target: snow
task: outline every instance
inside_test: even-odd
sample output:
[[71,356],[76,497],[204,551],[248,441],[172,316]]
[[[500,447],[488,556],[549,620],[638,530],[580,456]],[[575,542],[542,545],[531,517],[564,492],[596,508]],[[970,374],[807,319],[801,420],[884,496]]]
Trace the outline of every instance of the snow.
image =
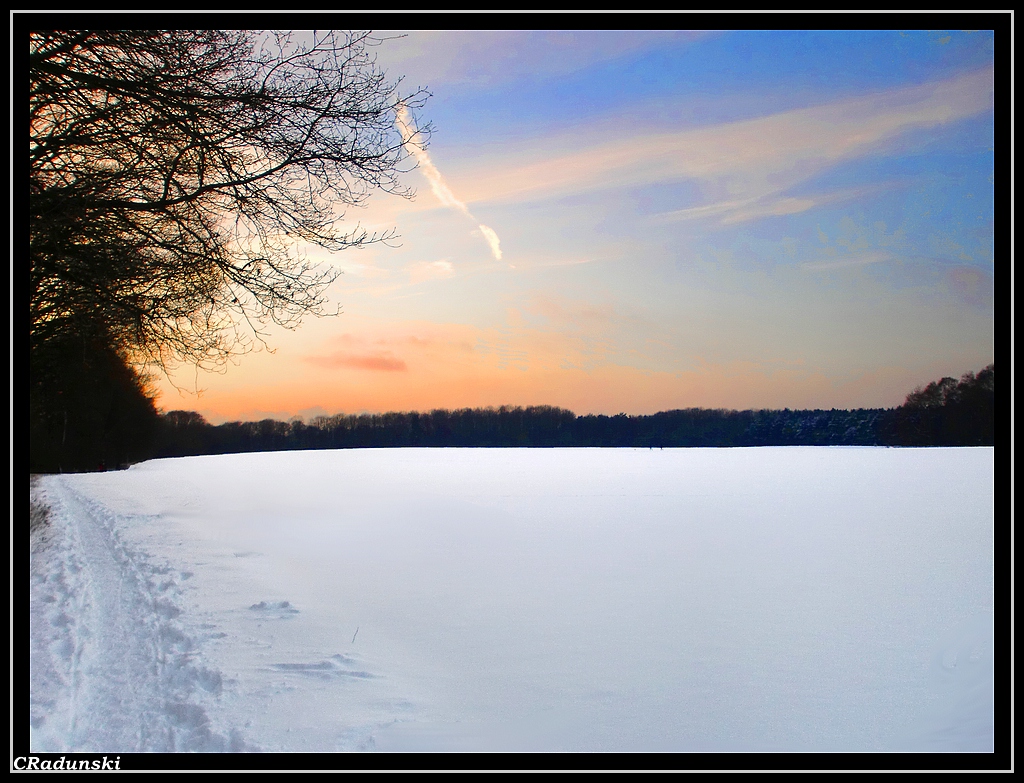
[[281,452],[155,460],[118,472],[42,477],[36,490],[51,507],[50,521],[33,533],[31,613],[31,746],[41,751],[817,751],[992,751],[994,742],[993,611],[993,449],[817,448],[733,449],[424,449]]

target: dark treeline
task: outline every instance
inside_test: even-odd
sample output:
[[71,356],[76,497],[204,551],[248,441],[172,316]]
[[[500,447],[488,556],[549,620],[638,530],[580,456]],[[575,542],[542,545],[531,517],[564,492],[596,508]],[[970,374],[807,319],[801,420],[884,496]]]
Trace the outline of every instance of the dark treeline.
[[[312,420],[233,422],[213,426],[197,413],[178,410],[159,415],[146,405],[133,377],[113,377],[108,385],[117,392],[111,399],[110,389],[69,388],[46,420],[34,415],[32,450],[33,473],[114,468],[146,458],[267,451],[383,447],[731,447],[754,446],[961,446],[994,445],[994,378],[992,364],[977,374],[969,373],[958,381],[948,377],[913,391],[902,406],[894,409],[766,410],[685,409],[638,416],[577,415],[567,410],[546,406],[450,410],[318,417]],[[95,413],[88,423],[95,438],[66,438],[65,416],[83,418],[88,410]],[[75,361],[103,365],[103,352],[78,356]],[[92,405],[94,398],[114,401],[105,407]]]
[[143,377],[129,365],[100,330],[80,329],[77,333],[53,337],[32,346],[29,368],[30,385],[29,408],[29,457],[31,473],[43,473],[85,471],[119,466],[152,458],[167,432],[167,421],[158,412]]
[[388,447],[720,447],[800,445],[923,446],[994,445],[993,369],[991,365],[976,376],[970,372],[959,381],[948,377],[910,393],[904,405],[894,409],[816,410],[758,410],[686,409],[641,416],[577,415],[567,410],[548,406],[512,407],[318,417],[309,422],[268,420],[210,425],[197,413],[176,410],[164,415],[154,454],[162,457],[277,450]]
[[384,447],[560,447],[577,446],[616,447],[665,447],[789,445],[877,445],[878,424],[889,412],[880,409],[815,411],[740,411],[697,409],[669,411],[647,416],[577,415],[567,410],[545,406],[521,408],[511,407],[318,417],[309,422],[293,421],[232,422],[213,427],[196,413],[176,410],[164,415],[157,457],[276,450]]
[[976,375],[967,372],[960,381],[947,377],[911,392],[903,405],[893,411],[878,434],[885,444],[912,446],[994,445],[994,370],[991,364]]

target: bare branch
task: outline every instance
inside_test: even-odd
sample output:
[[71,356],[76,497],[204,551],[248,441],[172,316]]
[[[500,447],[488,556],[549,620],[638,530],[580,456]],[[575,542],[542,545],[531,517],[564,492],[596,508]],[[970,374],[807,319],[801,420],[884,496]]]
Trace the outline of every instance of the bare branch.
[[44,31],[30,34],[30,105],[32,344],[69,331],[89,328],[106,335],[132,360],[164,366],[179,359],[214,367],[263,338],[262,324],[296,325],[304,314],[325,314],[325,292],[338,275],[298,255],[295,242],[306,241],[334,251],[393,239],[393,233],[372,236],[360,228],[345,230],[340,223],[348,208],[361,206],[374,190],[411,196],[398,180],[408,156],[394,122],[400,106],[421,106],[427,93],[405,95],[377,68],[369,47],[380,43],[368,33],[315,32],[309,45],[296,45],[287,34],[258,34],[248,31]]

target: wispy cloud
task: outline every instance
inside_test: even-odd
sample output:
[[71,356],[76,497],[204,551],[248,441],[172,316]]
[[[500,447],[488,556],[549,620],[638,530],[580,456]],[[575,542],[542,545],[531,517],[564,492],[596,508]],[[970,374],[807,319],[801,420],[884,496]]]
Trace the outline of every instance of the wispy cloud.
[[364,370],[389,372],[406,371],[408,367],[404,361],[388,353],[363,355],[356,355],[341,353],[337,353],[326,356],[313,356],[303,357],[306,362],[325,369],[351,368]]
[[889,253],[882,251],[853,255],[816,262],[807,262],[800,265],[802,269],[809,271],[826,271],[850,267],[858,267],[891,260],[893,256]]
[[536,80],[563,76],[602,62],[606,62],[664,45],[680,46],[707,37],[709,33],[698,31],[573,31],[569,30],[535,31],[492,31],[467,30],[463,31],[418,31],[413,35],[399,37],[402,33],[382,31],[377,34],[390,40],[379,51],[379,60],[389,71],[415,73],[419,79],[433,87],[443,84],[447,93],[455,88],[487,89],[522,79]]
[[502,256],[502,252],[500,248],[500,241],[495,231],[486,225],[480,224],[479,229],[490,247],[493,255],[496,260],[501,260]]
[[454,273],[454,267],[450,260],[443,259],[432,262],[418,262],[410,265],[408,269],[410,280],[413,284],[433,279],[440,279],[451,277]]
[[[465,203],[457,198],[445,182],[441,174],[431,160],[419,138],[419,133],[411,113],[406,106],[401,105],[397,115],[397,124],[405,145],[417,161],[419,167],[430,183],[432,191],[443,205],[460,211],[474,222],[478,222],[469,210]],[[478,227],[488,244],[495,259],[501,261],[502,255],[498,236],[495,231],[482,223],[478,223]]]
[[599,189],[628,188],[661,181],[695,179],[715,201],[678,214],[679,218],[713,217],[725,222],[737,222],[767,215],[790,214],[812,208],[820,197],[786,198],[786,191],[839,163],[887,149],[909,133],[961,120],[993,108],[993,69],[987,68],[936,83],[917,85],[753,119],[673,133],[621,135],[615,141],[592,145],[581,151],[509,165],[507,150],[503,158],[460,175],[473,202],[511,202],[567,195]]
[[894,187],[896,183],[881,183],[857,188],[849,188],[829,193],[806,195],[797,197],[774,194],[744,199],[723,201],[696,207],[671,211],[657,215],[656,219],[661,221],[691,220],[717,218],[723,225],[739,223],[766,217],[796,214],[824,205],[864,197]]

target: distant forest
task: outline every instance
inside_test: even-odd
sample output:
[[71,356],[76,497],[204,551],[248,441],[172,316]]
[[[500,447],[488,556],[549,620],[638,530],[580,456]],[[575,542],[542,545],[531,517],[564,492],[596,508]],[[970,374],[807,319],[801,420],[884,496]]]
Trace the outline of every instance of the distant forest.
[[735,410],[690,408],[647,415],[582,415],[551,406],[471,409],[316,417],[309,422],[268,420],[211,425],[198,413],[178,410],[160,414],[125,391],[107,419],[94,412],[95,439],[57,442],[61,428],[33,428],[32,472],[80,471],[113,468],[150,458],[265,451],[387,447],[738,447],[761,446],[994,446],[994,372],[991,364],[976,375],[970,372],[958,380],[947,377],[911,392],[902,406],[893,409],[817,410]]

